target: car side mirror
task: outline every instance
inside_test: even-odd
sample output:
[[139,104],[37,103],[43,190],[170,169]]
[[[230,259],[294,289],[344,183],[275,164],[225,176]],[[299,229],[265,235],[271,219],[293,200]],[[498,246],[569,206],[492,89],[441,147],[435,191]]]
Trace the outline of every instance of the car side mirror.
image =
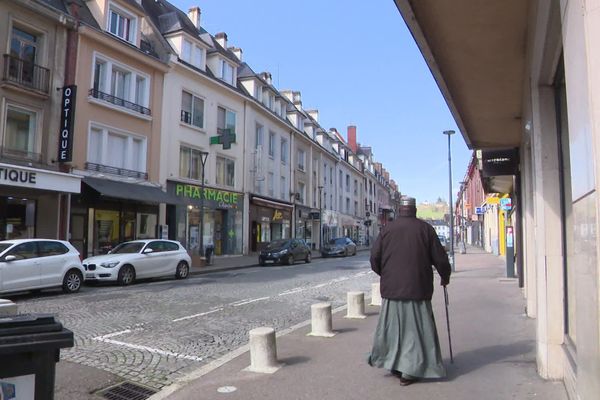
[[14,261],[18,258],[16,256],[12,255],[7,255],[4,259],[4,261],[9,262]]
[[154,250],[150,248],[147,248],[143,250],[143,254],[149,254],[154,252]]

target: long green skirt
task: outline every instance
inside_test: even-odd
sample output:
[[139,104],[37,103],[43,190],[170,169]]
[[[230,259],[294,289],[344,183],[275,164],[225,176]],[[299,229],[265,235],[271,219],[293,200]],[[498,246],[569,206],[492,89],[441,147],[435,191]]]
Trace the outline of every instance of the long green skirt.
[[375,333],[373,347],[367,362],[372,366],[399,371],[412,377],[425,378],[438,378],[445,377],[446,373],[442,361],[441,352],[432,307],[430,301],[397,301],[383,298],[379,320]]

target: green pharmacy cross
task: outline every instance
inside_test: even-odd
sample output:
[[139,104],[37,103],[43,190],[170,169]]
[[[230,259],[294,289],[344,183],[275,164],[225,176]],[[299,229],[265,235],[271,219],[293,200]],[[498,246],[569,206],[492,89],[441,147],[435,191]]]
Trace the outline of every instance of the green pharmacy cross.
[[223,147],[223,149],[231,149],[231,144],[236,142],[236,137],[235,133],[233,133],[231,129],[218,129],[219,135],[210,137],[210,145],[217,144],[221,144]]

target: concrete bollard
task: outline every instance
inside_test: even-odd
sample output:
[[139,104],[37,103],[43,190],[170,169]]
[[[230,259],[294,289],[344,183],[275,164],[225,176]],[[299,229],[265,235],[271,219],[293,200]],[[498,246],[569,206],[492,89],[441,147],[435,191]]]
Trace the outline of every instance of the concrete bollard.
[[381,306],[382,304],[382,299],[380,291],[380,283],[372,283],[371,288],[371,301],[370,305],[375,306]]
[[9,300],[5,299],[0,299],[0,316],[4,316],[15,315],[17,314],[17,304],[16,304]]
[[336,333],[332,331],[332,308],[331,303],[319,303],[311,305],[311,325],[312,329],[308,336],[325,337],[333,337]]
[[253,372],[273,374],[283,365],[278,362],[277,357],[275,329],[268,327],[260,327],[254,329],[249,332],[250,342],[250,349],[251,365],[246,370]]
[[365,311],[364,292],[347,292],[347,314],[345,318],[356,319],[362,319],[366,318]]

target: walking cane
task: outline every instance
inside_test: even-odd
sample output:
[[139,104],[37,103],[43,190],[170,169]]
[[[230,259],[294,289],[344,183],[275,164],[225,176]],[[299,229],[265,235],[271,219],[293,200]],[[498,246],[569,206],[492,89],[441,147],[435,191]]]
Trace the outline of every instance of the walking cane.
[[447,327],[448,334],[449,346],[450,356],[451,362],[453,365],[453,355],[451,338],[450,329],[449,313],[448,308],[449,304],[447,287],[445,285],[444,287],[444,291],[445,307],[446,311]]

